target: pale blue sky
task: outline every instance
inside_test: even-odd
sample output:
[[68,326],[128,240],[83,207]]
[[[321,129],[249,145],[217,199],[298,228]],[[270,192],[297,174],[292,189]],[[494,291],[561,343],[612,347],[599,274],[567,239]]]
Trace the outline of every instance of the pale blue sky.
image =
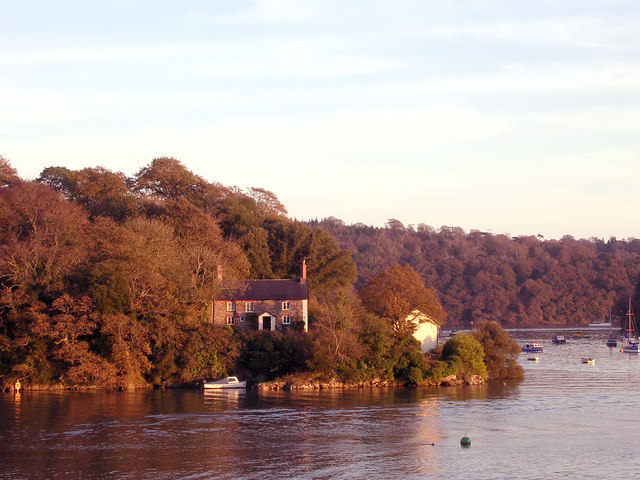
[[159,156],[173,156],[204,179],[242,187],[262,187],[274,192],[297,220],[335,216],[349,224],[357,222],[380,226],[392,217],[408,225],[452,226],[515,235],[640,238],[638,178],[640,171],[640,2],[608,0],[498,1],[374,1],[134,1],[0,0],[0,151],[26,180],[36,178],[46,166],[64,166],[72,169],[99,166],[131,175]]

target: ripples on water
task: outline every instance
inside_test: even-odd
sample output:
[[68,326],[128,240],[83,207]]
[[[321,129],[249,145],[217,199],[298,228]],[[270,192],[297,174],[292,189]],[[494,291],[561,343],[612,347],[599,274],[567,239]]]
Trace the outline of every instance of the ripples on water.
[[[279,393],[171,391],[131,392],[59,392],[0,395],[0,478],[48,478],[259,479],[263,478],[310,479],[410,478],[465,479],[615,478],[640,471],[640,464],[634,451],[640,440],[640,359],[605,347],[606,330],[588,329],[589,337],[570,341],[565,345],[552,345],[551,338],[560,333],[570,338],[572,331],[544,330],[512,331],[520,341],[539,341],[546,346],[539,363],[527,362],[525,353],[521,359],[527,375],[524,382],[500,382],[474,387],[466,387]],[[458,442],[463,435],[471,437],[471,448],[462,448]],[[583,355],[596,358],[596,365],[581,364]]]

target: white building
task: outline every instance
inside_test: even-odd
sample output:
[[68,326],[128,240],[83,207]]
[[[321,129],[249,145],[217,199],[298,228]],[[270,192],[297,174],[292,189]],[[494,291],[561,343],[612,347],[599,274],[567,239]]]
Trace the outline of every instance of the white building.
[[413,335],[421,344],[421,348],[424,354],[436,348],[438,339],[439,326],[437,322],[430,317],[419,310],[415,308],[406,318],[417,326],[413,334]]

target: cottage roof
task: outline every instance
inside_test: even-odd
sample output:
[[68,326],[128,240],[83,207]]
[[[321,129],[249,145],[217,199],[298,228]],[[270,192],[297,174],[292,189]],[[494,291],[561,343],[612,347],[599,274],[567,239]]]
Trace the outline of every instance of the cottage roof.
[[277,279],[275,280],[248,280],[242,283],[241,287],[234,291],[222,293],[224,297],[220,300],[301,300],[308,299],[308,284],[299,280],[287,280]]

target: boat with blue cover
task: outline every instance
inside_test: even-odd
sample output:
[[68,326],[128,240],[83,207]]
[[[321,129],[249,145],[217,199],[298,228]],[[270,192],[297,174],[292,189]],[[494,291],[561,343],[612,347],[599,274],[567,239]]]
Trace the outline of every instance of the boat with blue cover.
[[523,346],[522,349],[523,352],[543,352],[543,348],[544,348],[541,344],[537,342],[532,342],[534,343],[528,343]]

